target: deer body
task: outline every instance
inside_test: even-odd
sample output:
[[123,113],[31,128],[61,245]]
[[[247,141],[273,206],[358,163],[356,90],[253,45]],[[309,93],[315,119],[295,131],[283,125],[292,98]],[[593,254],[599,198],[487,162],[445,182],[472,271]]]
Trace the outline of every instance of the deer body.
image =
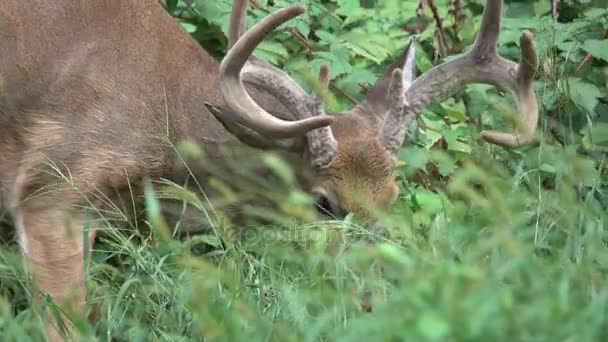
[[[223,143],[234,139],[213,116],[206,111],[203,102],[222,103],[221,95],[217,89],[218,64],[209,56],[153,1],[123,1],[118,7],[116,1],[70,2],[31,1],[26,5],[18,1],[8,1],[0,11],[2,58],[0,69],[2,85],[0,96],[2,126],[9,136],[2,134],[2,157],[3,175],[14,172],[17,160],[40,149],[52,159],[60,159],[68,166],[93,172],[125,172],[114,168],[120,164],[135,175],[144,166],[151,175],[165,174],[172,163],[159,138],[166,137],[173,141],[188,139],[212,143]],[[21,21],[21,11],[36,19],[36,30]],[[11,188],[6,182],[9,177],[3,177],[2,190]],[[150,16],[158,19],[151,23]],[[118,175],[107,174],[111,178]]]
[[[370,208],[387,208],[396,198],[398,189],[392,175],[395,155],[405,136],[405,128],[427,103],[447,97],[465,83],[485,82],[508,88],[517,96],[524,122],[521,135],[482,131],[485,140],[510,147],[531,143],[538,110],[531,83],[536,63],[531,34],[522,34],[522,64],[502,60],[495,52],[503,1],[489,0],[475,48],[467,55],[433,69],[416,80],[414,76],[414,47],[412,43],[372,89],[363,103],[340,115],[326,115],[319,96],[306,94],[286,73],[251,55],[257,44],[271,31],[304,11],[299,4],[277,11],[245,32],[247,0],[235,0],[230,25],[230,51],[220,64],[207,54],[179,25],[156,0],[34,1],[4,0],[0,12],[0,195],[10,208],[28,268],[40,289],[78,314],[83,313],[85,301],[84,270],[84,206],[103,206],[112,195],[140,190],[144,177],[178,179],[184,175],[173,149],[183,140],[195,141],[211,154],[205,162],[216,164],[221,170],[234,155],[244,160],[264,149],[280,150],[297,172],[302,187],[320,197],[330,215],[340,216],[350,211],[366,215]],[[58,329],[49,318],[49,339],[60,340]],[[321,68],[320,85],[328,86],[328,69]],[[92,243],[95,229],[88,236]]]

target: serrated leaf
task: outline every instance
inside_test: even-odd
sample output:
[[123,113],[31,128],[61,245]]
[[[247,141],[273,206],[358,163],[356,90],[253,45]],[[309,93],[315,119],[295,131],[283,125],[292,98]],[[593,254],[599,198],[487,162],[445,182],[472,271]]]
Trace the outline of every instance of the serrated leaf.
[[405,161],[408,165],[413,167],[419,169],[425,170],[429,157],[427,150],[423,148],[411,146],[412,147],[406,147],[400,150],[399,156],[401,160]]
[[590,39],[583,42],[583,49],[594,57],[599,58],[607,62],[608,62],[608,39],[600,40],[594,39]]
[[456,102],[452,97],[440,103],[441,108],[445,111],[445,113],[449,118],[453,120],[462,122],[467,120],[466,108],[463,102],[461,101]]
[[414,195],[417,203],[421,208],[421,210],[425,213],[429,215],[433,215],[438,213],[442,211],[443,207],[443,203],[441,195],[434,192],[429,191],[422,189],[418,189]]
[[568,84],[570,95],[575,104],[585,109],[589,113],[593,113],[594,110],[599,101],[602,96],[602,94],[598,87],[593,84],[583,81],[577,78],[568,78]]
[[323,30],[316,30],[315,33],[316,36],[320,38],[321,42],[328,43],[328,44],[335,43],[339,40],[338,39],[335,35]]
[[456,163],[450,158],[443,158],[437,161],[437,163],[438,169],[440,174],[445,177],[451,174],[455,171],[456,167]]
[[377,81],[377,77],[374,73],[367,69],[356,69],[351,73],[344,78],[343,82],[350,83],[357,85],[372,85]]
[[584,136],[582,140],[583,144],[588,147],[594,146],[599,146],[608,147],[608,123],[595,123],[590,127],[583,130]]
[[315,56],[319,57],[311,62],[311,66],[316,66],[312,69],[317,70],[321,64],[328,63],[330,67],[330,74],[331,80],[341,75],[350,73],[352,71],[352,67],[347,59],[341,58],[337,55],[333,53],[329,52],[322,51],[315,53]]
[[289,54],[288,52],[282,44],[271,41],[262,41],[257,47],[253,53],[258,57],[264,59],[275,65],[279,63],[280,61],[288,58]]
[[456,151],[468,154],[472,152],[472,148],[469,144],[459,141],[458,139],[461,135],[459,130],[442,130],[442,134],[448,146],[448,150],[452,151]]

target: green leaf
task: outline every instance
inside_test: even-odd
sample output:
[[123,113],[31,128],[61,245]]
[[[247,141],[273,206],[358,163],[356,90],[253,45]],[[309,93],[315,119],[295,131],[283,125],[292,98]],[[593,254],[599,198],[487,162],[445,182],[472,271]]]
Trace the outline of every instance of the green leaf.
[[443,202],[442,197],[440,194],[422,189],[420,189],[415,192],[414,196],[417,203],[421,208],[423,212],[429,215],[433,215],[438,213],[443,210]]
[[195,32],[197,28],[197,26],[189,23],[184,22],[180,22],[180,25],[187,31],[185,32],[191,33]]
[[271,41],[262,41],[257,47],[255,51],[255,55],[260,58],[264,59],[273,64],[277,65],[281,61],[288,58],[289,54],[283,45],[279,43]]
[[202,235],[197,235],[190,238],[193,243],[196,243],[201,242],[206,244],[217,248],[221,247],[221,240],[217,237],[219,236],[208,234],[204,234]]
[[442,129],[442,134],[448,146],[448,150],[461,152],[469,154],[472,152],[472,148],[469,144],[459,141],[458,138],[462,136],[460,129]]
[[292,169],[290,165],[285,162],[285,161],[275,154],[271,153],[264,154],[263,163],[268,167],[286,183],[284,184],[292,184],[295,180],[295,176]]
[[608,39],[600,40],[594,39],[590,39],[585,41],[583,45],[583,49],[594,57],[602,59],[608,63]]
[[338,42],[338,40],[336,36],[335,35],[323,30],[316,30],[315,33],[316,36],[319,37],[322,42],[330,44]]
[[407,147],[402,149],[399,154],[401,160],[405,161],[409,165],[415,168],[425,170],[429,157],[426,149],[412,146],[413,147]]
[[584,136],[582,141],[585,146],[589,148],[593,146],[599,146],[608,147],[608,123],[595,123],[590,127],[583,131]]
[[352,68],[350,64],[348,59],[340,58],[340,56],[330,52],[321,51],[314,54],[319,58],[312,61],[311,65],[317,66],[312,69],[317,70],[320,65],[327,62],[330,66],[330,74],[331,80],[341,75],[347,74],[351,72]]
[[178,0],[168,0],[166,1],[167,9],[171,12],[172,12],[176,10],[178,2]]
[[448,323],[442,318],[438,314],[428,312],[423,314],[418,321],[418,328],[423,335],[428,339],[441,339],[447,335],[449,331],[450,327]]
[[456,101],[452,98],[450,98],[443,102],[439,105],[444,109],[446,115],[452,120],[461,122],[467,120],[465,104],[461,101]]
[[602,96],[602,94],[598,87],[593,84],[583,81],[577,78],[568,78],[568,85],[571,97],[575,104],[585,109],[589,113],[593,113],[595,108],[599,101]]
[[539,169],[544,172],[550,173],[551,174],[555,174],[556,172],[556,170],[554,166],[546,163],[543,163],[540,167]]

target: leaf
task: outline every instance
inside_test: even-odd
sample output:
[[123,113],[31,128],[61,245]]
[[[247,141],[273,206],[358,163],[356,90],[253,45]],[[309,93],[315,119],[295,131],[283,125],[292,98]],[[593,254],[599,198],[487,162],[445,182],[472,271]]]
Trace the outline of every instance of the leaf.
[[343,13],[347,14],[354,11],[359,10],[360,8],[359,0],[338,0],[337,2],[340,7],[341,8],[335,12],[339,13]]
[[178,0],[168,0],[166,1],[167,9],[171,12],[172,12],[176,10],[178,2]]
[[582,141],[585,146],[589,148],[595,145],[596,146],[608,147],[608,123],[602,123],[595,123],[590,127],[583,131],[584,136]]
[[219,236],[208,234],[204,234],[202,235],[197,235],[190,238],[192,243],[197,243],[201,242],[214,247],[219,248],[221,247],[221,240],[217,237]]
[[448,323],[438,315],[434,313],[427,312],[427,313],[422,314],[418,322],[418,328],[423,335],[428,339],[440,339],[444,337],[448,334],[450,328]]
[[453,98],[450,98],[443,102],[439,104],[445,112],[446,115],[452,120],[461,122],[467,120],[465,104],[461,101],[456,102]]
[[316,36],[319,37],[322,42],[330,44],[338,42],[338,40],[336,36],[335,35],[323,30],[316,30],[315,33]]
[[443,201],[441,195],[434,192],[429,191],[422,189],[420,189],[415,192],[414,196],[417,203],[420,207],[423,212],[429,215],[433,215],[438,213],[443,210]]
[[374,73],[367,69],[356,69],[344,78],[344,82],[346,82],[358,85],[373,85],[377,81],[377,77]]
[[287,51],[283,45],[279,43],[271,41],[262,41],[257,47],[255,51],[256,56],[276,65],[282,60],[287,59],[289,55]]
[[442,130],[442,134],[448,146],[448,150],[461,152],[469,154],[472,152],[472,148],[470,145],[460,141],[458,139],[461,135],[460,129],[446,129]]
[[291,184],[295,181],[295,177],[291,168],[289,164],[288,164],[277,155],[272,153],[264,154],[263,163],[268,167],[287,184]]
[[314,70],[318,70],[319,66],[324,63],[329,63],[330,67],[330,78],[333,79],[341,75],[347,74],[351,72],[352,68],[348,60],[340,57],[334,53],[321,51],[316,53],[314,55],[321,58],[316,59],[311,62],[311,66],[314,65]]
[[197,28],[197,26],[189,23],[184,22],[180,22],[180,25],[187,31],[185,32],[191,33],[195,32]]
[[554,166],[546,163],[543,163],[540,167],[539,169],[544,172],[550,173],[551,174],[555,174],[556,172],[556,170]]
[[594,39],[590,39],[585,41],[584,40],[583,49],[594,57],[602,59],[608,63],[608,39],[600,40]]
[[568,78],[568,84],[570,95],[575,104],[585,109],[589,113],[593,113],[595,108],[599,101],[602,96],[602,94],[598,87],[593,84],[583,81],[577,78]]
[[426,149],[418,147],[406,147],[401,150],[399,154],[400,159],[404,161],[409,165],[415,168],[425,170],[429,157]]

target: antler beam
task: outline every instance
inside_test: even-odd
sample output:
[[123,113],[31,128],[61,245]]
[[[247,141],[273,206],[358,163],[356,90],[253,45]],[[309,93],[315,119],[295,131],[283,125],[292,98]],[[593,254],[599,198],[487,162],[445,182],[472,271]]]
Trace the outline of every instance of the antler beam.
[[[267,112],[256,103],[246,91],[241,78],[241,71],[258,44],[271,32],[279,26],[303,12],[305,7],[298,5],[294,5],[276,11],[265,18],[238,38],[243,27],[244,19],[232,17],[231,22],[238,29],[230,34],[233,45],[220,65],[220,89],[226,103],[234,114],[233,120],[266,136],[273,138],[284,138],[302,135],[315,129],[328,126],[333,122],[333,118],[324,114],[303,118],[296,121],[286,121],[278,118]],[[296,93],[285,91],[288,97],[299,97]],[[235,11],[239,10],[239,4],[235,4]]]
[[[517,100],[519,112],[521,116],[518,133],[508,133],[493,131],[482,131],[480,136],[487,141],[499,145],[512,148],[519,147],[533,143],[538,119],[538,105],[533,86],[533,78],[538,65],[532,33],[528,31],[521,32],[521,59],[519,64],[505,59],[497,54],[497,42],[500,29],[500,23],[503,4],[503,0],[488,0],[483,15],[480,31],[471,51],[456,59],[435,67],[415,80],[405,92],[404,98],[406,105],[403,114],[390,111],[387,115],[384,123],[394,125],[398,122],[403,126],[419,113],[423,107],[434,101],[441,101],[453,95],[465,85],[471,83],[486,83],[495,85],[511,91]],[[402,142],[405,136],[405,129],[392,131],[396,135],[387,140]]]
[[[271,32],[274,27],[264,27],[266,22],[262,21],[243,35],[246,27],[246,15],[248,0],[235,0],[232,11],[229,30],[231,53],[239,58],[234,64],[240,68],[238,81],[241,86],[243,81],[253,84],[258,88],[267,91],[289,108],[298,121],[293,122],[280,120],[272,116],[272,118],[280,121],[299,125],[302,130],[294,129],[297,131],[306,133],[312,166],[316,169],[327,167],[332,160],[338,145],[329,126],[332,118],[324,114],[321,96],[312,96],[306,93],[294,80],[281,70],[267,62],[251,56],[253,50],[266,33]],[[269,17],[291,9],[285,16],[293,17],[301,13],[303,7],[296,5],[273,13]],[[319,78],[322,87],[329,83],[329,70],[328,66],[322,66]],[[236,52],[233,51],[239,48],[239,44],[244,45],[243,40],[248,39],[256,29],[264,34],[257,36],[244,48]],[[226,102],[230,99],[235,102],[244,100],[241,94],[236,97],[230,94],[225,94]],[[264,115],[260,107],[256,114],[250,114],[261,120]],[[259,106],[254,102],[244,104],[252,108]],[[238,87],[237,92],[247,92],[244,88]],[[231,108],[239,107],[241,103],[234,103]],[[259,128],[248,126],[263,133]],[[281,137],[272,134],[271,137]],[[288,133],[280,131],[283,135]],[[250,113],[255,113],[251,108]],[[231,82],[237,82],[234,78]],[[307,127],[304,123],[309,123]]]

